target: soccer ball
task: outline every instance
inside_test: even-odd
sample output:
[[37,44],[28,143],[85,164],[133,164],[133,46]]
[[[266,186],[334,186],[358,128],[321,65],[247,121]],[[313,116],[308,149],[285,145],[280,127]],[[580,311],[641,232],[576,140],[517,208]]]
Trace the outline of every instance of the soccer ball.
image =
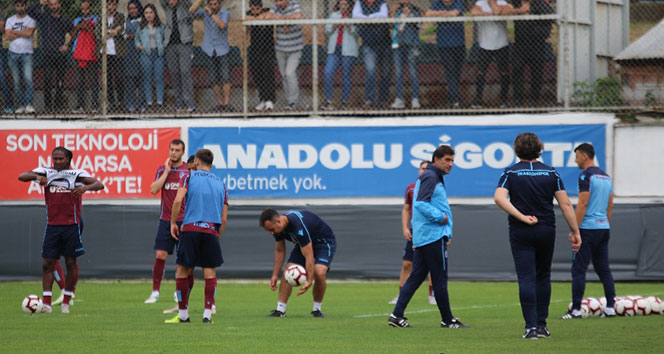
[[635,309],[637,315],[649,315],[651,312],[651,305],[649,301],[647,299],[643,298],[639,298],[634,301],[634,305]]
[[614,306],[616,314],[620,316],[635,316],[636,312],[634,306],[634,302],[628,299],[622,299],[618,301],[617,300]]
[[581,308],[580,306],[581,312],[582,319],[583,318],[587,318],[592,316],[591,311],[590,313],[589,307],[587,302],[582,301]]
[[588,313],[592,316],[599,316],[602,312],[602,307],[600,301],[594,298],[590,297],[585,299],[586,303],[587,301]]
[[307,276],[305,268],[299,265],[291,265],[285,270],[284,275],[285,280],[292,286],[300,286],[304,284],[307,280]]
[[662,305],[663,305],[660,299],[654,296],[650,296],[645,299],[650,303],[650,305],[652,314],[661,314],[661,313],[664,309]]
[[28,295],[23,299],[22,306],[22,310],[27,313],[31,314],[36,313],[40,313],[42,309],[43,305],[42,301],[39,296],[35,295]]

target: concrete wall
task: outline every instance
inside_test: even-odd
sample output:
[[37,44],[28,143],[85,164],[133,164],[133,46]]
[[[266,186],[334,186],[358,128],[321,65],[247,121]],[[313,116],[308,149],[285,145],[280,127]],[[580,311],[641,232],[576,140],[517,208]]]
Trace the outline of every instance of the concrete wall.
[[616,195],[627,197],[664,197],[664,166],[661,162],[664,155],[664,125],[617,125],[614,129],[615,138],[614,143],[614,189]]

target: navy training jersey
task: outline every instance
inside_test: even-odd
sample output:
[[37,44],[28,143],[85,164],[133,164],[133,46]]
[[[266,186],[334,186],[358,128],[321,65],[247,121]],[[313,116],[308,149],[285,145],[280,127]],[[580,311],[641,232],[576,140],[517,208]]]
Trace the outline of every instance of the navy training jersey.
[[[553,206],[553,200],[555,192],[565,190],[562,179],[556,170],[538,161],[534,162],[527,162],[521,161],[514,165],[505,169],[500,177],[498,185],[499,188],[506,188],[509,192],[510,201],[519,211],[525,215],[532,215],[537,217],[540,224],[555,225],[555,216]],[[518,226],[523,224],[510,215],[508,218],[510,226]]]
[[288,224],[281,233],[273,235],[276,241],[287,240],[296,244],[301,247],[313,242],[313,245],[331,243],[335,243],[335,237],[332,230],[322,219],[312,212],[304,210],[298,211],[288,211],[283,214],[288,218]]
[[607,216],[607,212],[610,196],[613,192],[612,187],[612,179],[603,171],[599,167],[591,166],[581,173],[578,180],[579,193],[584,192],[590,192],[587,208],[582,221],[579,227],[583,229],[609,229],[610,225]]

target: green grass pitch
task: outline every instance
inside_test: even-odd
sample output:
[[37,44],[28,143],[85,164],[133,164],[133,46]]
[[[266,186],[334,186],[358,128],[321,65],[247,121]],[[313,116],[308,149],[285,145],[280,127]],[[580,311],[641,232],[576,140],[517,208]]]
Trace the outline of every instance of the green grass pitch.
[[[426,302],[426,284],[416,293],[406,312],[413,329],[390,328],[387,324],[387,316],[393,307],[387,303],[397,294],[397,284],[393,282],[330,282],[322,310],[329,318],[317,319],[310,317],[312,303],[311,290],[301,297],[291,296],[285,318],[264,318],[276,305],[277,293],[269,290],[267,282],[247,283],[220,280],[217,291],[217,314],[213,316],[213,324],[202,324],[203,282],[197,277],[190,303],[191,324],[163,324],[164,320],[173,317],[162,313],[165,308],[175,306],[172,297],[173,281],[163,283],[161,303],[143,304],[151,289],[151,282],[104,282],[80,281],[71,314],[61,314],[59,306],[54,307],[54,313],[33,315],[24,314],[19,307],[23,297],[29,294],[42,294],[39,282],[0,282],[1,303],[0,340],[3,353],[41,352],[68,353],[154,353],[158,352],[217,353],[526,353],[662,353],[661,337],[664,329],[664,316],[660,315],[605,319],[558,320],[570,301],[570,283],[553,283],[549,322],[552,338],[533,341],[520,339],[524,325],[518,301],[517,284],[509,282],[450,282],[449,287],[453,314],[472,327],[468,329],[444,329],[439,327],[440,319],[437,308]],[[664,296],[664,283],[616,283],[617,295]],[[588,283],[586,296],[602,297],[601,283]]]

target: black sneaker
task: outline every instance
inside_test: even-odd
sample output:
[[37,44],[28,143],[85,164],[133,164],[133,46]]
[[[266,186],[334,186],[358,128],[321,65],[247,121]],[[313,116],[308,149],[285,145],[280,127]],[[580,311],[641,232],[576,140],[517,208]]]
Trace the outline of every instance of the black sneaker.
[[537,329],[537,336],[540,338],[551,338],[551,335],[546,326],[539,326]]
[[392,314],[391,313],[388,319],[388,325],[393,327],[410,328],[412,327],[407,323],[407,318],[403,317],[397,317]]
[[268,317],[286,317],[286,316],[285,312],[282,312],[278,310],[274,310],[269,314],[265,316]]
[[314,316],[312,317],[321,318],[326,318],[326,316],[319,310],[315,310],[310,313]]
[[537,330],[536,328],[529,328],[531,329],[526,329],[525,333],[522,336],[522,338],[527,339],[538,339],[538,335]]
[[560,319],[566,320],[567,319],[580,319],[583,317],[580,315],[575,315],[571,310],[569,311],[560,317]]
[[208,323],[212,324],[214,323],[210,318],[206,318],[204,317],[202,321],[204,323]]
[[460,319],[454,318],[449,322],[451,323],[447,324],[443,321],[441,321],[441,327],[444,328],[468,328],[471,326],[465,325],[458,320]]

